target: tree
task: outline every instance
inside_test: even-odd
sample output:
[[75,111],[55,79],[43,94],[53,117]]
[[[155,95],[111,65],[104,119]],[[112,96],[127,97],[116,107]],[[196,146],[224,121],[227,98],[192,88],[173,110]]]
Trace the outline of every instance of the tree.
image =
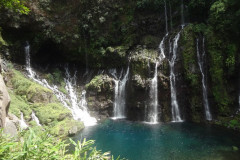
[[29,8],[24,5],[25,0],[0,0],[0,8],[4,8],[12,10],[15,12],[22,14],[28,14],[30,10]]

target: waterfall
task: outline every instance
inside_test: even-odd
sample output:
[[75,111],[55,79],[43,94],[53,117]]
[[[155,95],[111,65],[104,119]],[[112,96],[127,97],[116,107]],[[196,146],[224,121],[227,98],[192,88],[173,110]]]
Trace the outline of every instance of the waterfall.
[[113,119],[119,119],[126,118],[125,107],[126,109],[126,85],[129,78],[129,65],[126,72],[126,73],[123,78],[124,79],[120,80],[122,73],[120,74],[120,78],[117,78],[116,73],[117,72],[113,72],[111,73],[114,78],[115,87],[114,92],[114,102],[113,115]]
[[203,48],[202,53],[200,56],[199,49],[199,41],[197,38],[197,45],[196,43],[197,53],[198,63],[199,67],[202,77],[202,88],[203,100],[205,111],[206,120],[211,121],[212,119],[212,118],[209,108],[208,97],[207,92],[207,88],[205,80],[204,67],[205,50],[204,42],[205,43],[204,37],[203,39]]
[[180,114],[179,106],[178,103],[176,93],[176,78],[174,68],[175,70],[175,63],[177,56],[178,43],[180,36],[181,31],[175,36],[174,41],[172,55],[172,57],[170,61],[169,60],[170,68],[170,78],[171,94],[171,98],[172,114],[172,118],[173,122],[181,122],[182,120]]
[[[82,102],[86,102],[85,96],[85,92],[82,93],[82,96],[81,101],[80,99],[78,104],[78,99],[76,95],[76,91],[74,89],[72,81],[73,82],[75,83],[76,76],[72,77],[71,78],[68,69],[66,69],[66,77],[68,78],[65,78],[66,85],[66,89],[67,89],[69,95],[67,96],[59,90],[57,86],[56,85],[50,86],[46,79],[40,79],[31,67],[30,58],[30,46],[27,41],[27,45],[25,47],[26,65],[26,69],[28,73],[29,78],[30,78],[41,85],[51,90],[55,95],[60,102],[67,108],[71,111],[74,119],[83,121],[84,125],[87,126],[93,125],[96,124],[96,119],[90,116],[87,110],[87,104]],[[81,108],[81,109],[79,108],[80,106]]]
[[168,35],[168,24],[166,0],[165,2],[164,0],[165,4],[165,17],[166,29],[166,34],[161,41],[159,46],[160,54],[157,61],[156,62],[155,66],[154,75],[153,79],[151,80],[150,91],[150,107],[146,122],[147,121],[148,121],[153,124],[157,123],[159,118],[158,117],[158,76],[158,66],[162,64],[162,60],[163,61],[165,57],[164,50],[164,44],[165,40]]
[[81,120],[84,124],[86,126],[91,126],[96,124],[97,122],[97,120],[95,118],[91,117],[89,113],[88,114],[86,96],[86,92],[84,89],[81,94],[81,98],[79,100],[78,98],[76,90],[75,91],[76,85],[76,71],[73,77],[72,78],[69,72],[68,68],[65,68],[66,73],[65,84],[66,82],[66,87],[65,87],[69,95],[70,99],[71,106],[70,110],[72,111],[73,117],[76,120]]
[[33,121],[35,121],[38,126],[42,126],[41,125],[38,118],[36,116],[34,112],[32,112],[31,116]]
[[31,67],[31,63],[30,58],[31,60],[30,55],[30,46],[28,42],[25,43],[28,45],[26,45],[24,49],[25,49],[26,64],[26,69],[28,73],[28,76],[33,79],[35,77],[35,73],[32,69]]
[[29,127],[28,126],[25,121],[23,115],[22,111],[21,114],[21,119],[19,121],[20,127],[21,129],[25,129]]
[[157,69],[159,64],[160,63],[156,62],[154,74],[154,78],[151,80],[150,91],[151,102],[150,105],[150,111],[148,115],[148,119],[150,120],[150,123],[154,123],[153,124],[158,122],[158,76],[157,78],[158,73],[158,69]]
[[37,75],[33,70],[31,67],[30,58],[30,46],[27,41],[27,45],[25,47],[25,51],[26,65],[26,69],[28,73],[28,77],[30,78],[41,85],[53,91],[53,92],[57,98],[63,105],[69,109],[68,103],[68,99],[65,94],[64,94],[60,91],[59,91],[57,86],[56,85],[52,86],[50,86],[46,79],[40,79]]

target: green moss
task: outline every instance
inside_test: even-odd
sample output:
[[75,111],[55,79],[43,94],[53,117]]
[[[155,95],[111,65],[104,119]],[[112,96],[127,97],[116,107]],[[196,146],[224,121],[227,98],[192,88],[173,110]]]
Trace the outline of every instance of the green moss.
[[64,119],[63,121],[53,124],[53,126],[54,127],[50,128],[50,133],[57,136],[66,136],[70,133],[68,133],[70,129],[76,126],[77,127],[79,131],[83,129],[84,127],[83,123],[78,121],[76,121],[72,119],[66,118],[68,119]]
[[7,44],[2,37],[1,32],[1,27],[0,29],[0,47],[5,46],[7,46]]
[[62,105],[63,104],[55,103],[51,103],[47,104],[33,104],[32,108],[35,112],[37,117],[38,117],[41,124],[48,125],[53,122],[56,122],[61,121],[66,118],[68,117],[72,117],[71,114],[70,110],[69,110]]
[[[69,131],[73,126],[77,126],[79,131],[84,127],[82,122],[74,121],[71,112],[61,104],[57,102],[56,97],[52,95],[54,94],[48,89],[43,87],[36,83],[31,81],[23,76],[19,71],[13,70],[12,73],[6,75],[11,80],[8,84],[12,90],[8,90],[11,98],[11,102],[9,112],[12,113],[20,118],[20,112],[23,112],[24,118],[31,126],[36,128],[41,129],[41,127],[37,126],[35,121],[31,121],[31,114],[33,110],[41,123],[45,129],[49,128],[51,133],[57,136],[61,135],[62,136],[67,136]],[[47,96],[51,95],[49,101],[45,101],[40,98],[38,103],[31,103],[33,97],[38,96],[43,96],[41,95]],[[51,102],[55,102],[57,103],[49,103]]]
[[111,92],[112,90],[112,81],[108,76],[104,75],[98,75],[96,76],[85,86],[87,90],[91,90],[93,91],[100,92],[104,91],[107,92]]
[[219,115],[218,120],[215,124],[223,126],[229,128],[233,129],[238,130],[240,131],[240,114],[238,114],[233,117],[226,117],[220,116]]
[[26,120],[30,119],[30,118],[32,111],[30,106],[26,100],[24,100],[21,96],[17,95],[12,91],[9,90],[9,93],[11,100],[9,111],[11,113],[15,115],[19,118],[20,118],[20,112],[22,112],[24,116],[24,117]]
[[[105,55],[106,59],[107,58],[113,57],[112,58],[113,61],[114,59],[117,63],[119,60],[122,61],[122,60],[119,59],[125,59],[123,58],[125,58],[127,53],[128,47],[124,46],[119,46],[113,47],[109,46],[111,47],[107,47],[106,50],[104,50],[106,54]],[[116,57],[117,59],[118,57],[118,60],[116,61]]]
[[54,96],[52,91],[36,83],[31,81],[23,76],[19,71],[13,70],[13,72],[11,80],[14,90],[15,93],[25,98],[26,97],[28,101],[33,102],[37,101],[38,102],[43,102],[54,101]]
[[189,26],[185,27],[182,33],[181,43],[184,47],[182,52],[183,58],[184,71],[186,79],[187,80],[189,81],[192,87],[196,88],[199,86],[200,80],[200,76],[198,72],[194,71],[193,70],[194,67],[195,71],[198,67],[196,53],[196,48],[195,41],[196,39],[193,30],[193,25],[187,25]]
[[131,54],[131,61],[132,59],[131,68],[133,75],[139,75],[143,78],[145,79],[148,78],[149,74],[149,72],[148,63],[155,66],[155,59],[157,58],[158,54],[158,52],[156,50],[148,49],[137,48],[136,51],[135,50],[132,56]]
[[229,95],[227,91],[227,86],[228,88],[224,67],[225,69],[225,58],[226,52],[225,54],[226,48],[226,44],[228,44],[224,41],[213,32],[211,28],[210,27],[206,34],[207,38],[207,47],[209,55],[209,58],[210,74],[213,85],[212,90],[214,97],[215,100],[217,104],[219,113],[222,115],[226,115],[230,114],[230,109],[232,104],[232,100]]

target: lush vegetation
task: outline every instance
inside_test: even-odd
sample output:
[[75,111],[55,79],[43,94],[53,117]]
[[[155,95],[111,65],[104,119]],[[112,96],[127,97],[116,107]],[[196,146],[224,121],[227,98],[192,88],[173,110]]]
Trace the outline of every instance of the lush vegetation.
[[12,10],[17,13],[20,14],[28,14],[30,11],[31,10],[24,5],[25,1],[26,0],[1,0],[0,3],[0,10],[1,8],[5,8],[11,10]]
[[[39,128],[38,131],[35,127],[35,129],[30,129],[26,131],[21,132],[18,137],[11,138],[6,136],[1,131],[0,136],[0,160],[28,160],[32,159],[51,160],[105,160],[114,159],[109,152],[102,153],[102,152],[94,147],[94,141],[92,140],[87,141],[84,139],[81,143],[80,141],[76,142],[70,139],[69,141],[64,141],[55,137],[51,136],[47,131],[41,131]],[[74,150],[72,153],[68,150],[70,144]],[[117,160],[121,159],[118,156]]]
[[8,73],[5,75],[9,80],[7,85],[11,90],[9,88],[9,92],[11,99],[11,103],[9,108],[9,112],[15,115],[20,118],[20,113],[22,112],[26,121],[32,126],[36,125],[32,120],[31,115],[34,111],[36,115],[39,119],[41,125],[42,123],[43,128],[50,128],[49,131],[52,135],[65,137],[69,135],[72,128],[77,127],[78,131],[84,128],[83,123],[78,121],[73,120],[71,112],[60,103],[55,96],[52,91],[28,79],[20,72],[13,69],[10,69]]

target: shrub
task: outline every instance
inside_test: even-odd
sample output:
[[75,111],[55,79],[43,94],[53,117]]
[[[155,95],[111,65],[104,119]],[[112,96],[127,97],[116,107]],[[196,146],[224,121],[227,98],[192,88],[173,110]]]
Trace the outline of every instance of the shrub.
[[[45,131],[34,131],[34,129],[29,129],[29,131],[21,132],[17,138],[19,140],[15,140],[12,138],[8,137],[1,132],[0,137],[0,160],[24,160],[29,159],[33,160],[37,159],[46,160],[109,160],[111,157],[109,152],[102,153],[102,152],[93,147],[95,141],[91,140],[87,141],[84,139],[81,143],[80,141],[76,142],[70,139],[71,144],[75,145],[75,151],[74,149],[73,154],[69,154],[67,150],[69,143],[60,139],[55,138]],[[120,160],[119,156],[116,160]],[[21,136],[22,136],[22,140],[20,141]],[[112,156],[112,160],[114,159]]]

